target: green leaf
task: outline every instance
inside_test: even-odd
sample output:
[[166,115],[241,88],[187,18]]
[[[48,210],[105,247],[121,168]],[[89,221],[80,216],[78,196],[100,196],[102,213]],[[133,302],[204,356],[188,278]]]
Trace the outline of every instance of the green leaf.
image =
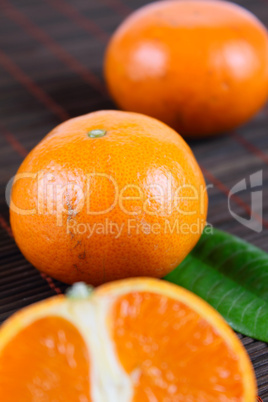
[[206,228],[195,248],[178,267],[164,278],[193,292],[205,300],[217,310],[226,320],[233,329],[243,334],[263,341],[268,342],[268,254],[238,238],[227,233],[215,229],[210,233],[206,233]]

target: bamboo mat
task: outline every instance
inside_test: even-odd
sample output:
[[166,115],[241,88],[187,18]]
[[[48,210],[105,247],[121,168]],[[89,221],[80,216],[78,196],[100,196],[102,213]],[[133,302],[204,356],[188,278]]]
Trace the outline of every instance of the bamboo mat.
[[[29,304],[62,292],[66,289],[65,285],[39,273],[25,260],[14,243],[9,223],[8,209],[5,199],[5,188],[8,181],[15,173],[26,154],[55,126],[66,119],[100,109],[116,108],[106,93],[102,75],[102,63],[104,51],[109,37],[123,19],[135,9],[145,4],[146,0],[54,0],[0,0],[0,194],[0,250],[1,254],[0,275],[0,321],[4,320],[15,311]],[[233,133],[211,140],[190,142],[208,183],[214,185],[209,190],[210,204],[208,221],[219,228],[237,235],[267,251],[268,227],[268,108],[259,113],[253,121]],[[263,183],[264,201],[263,216],[264,220],[262,233],[257,233],[244,227],[233,218],[228,211],[227,195],[233,185],[259,170],[263,170]],[[268,402],[268,349],[266,344],[240,336],[247,349],[255,368],[259,387],[259,395]],[[268,27],[268,0],[244,0],[237,2],[253,11]],[[247,218],[250,206],[250,191],[244,191],[232,203],[233,211]]]

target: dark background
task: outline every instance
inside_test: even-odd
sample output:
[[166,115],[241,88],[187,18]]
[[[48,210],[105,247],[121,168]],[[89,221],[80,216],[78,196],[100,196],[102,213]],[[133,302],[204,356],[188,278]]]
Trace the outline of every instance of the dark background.
[[[15,173],[26,154],[55,126],[66,119],[100,109],[115,108],[106,91],[102,74],[102,65],[105,48],[110,36],[123,19],[135,9],[147,3],[145,0],[0,0],[0,202],[0,250],[1,254],[0,275],[0,321],[4,320],[17,309],[65,290],[66,286],[36,271],[23,257],[14,243],[9,223],[8,208],[5,201],[5,185]],[[219,228],[237,235],[267,251],[268,229],[268,109],[266,108],[252,121],[236,131],[214,139],[190,143],[208,183],[214,184],[210,191],[209,222]],[[233,218],[228,211],[227,197],[231,187],[245,177],[249,184],[249,175],[263,169],[263,196],[264,200],[262,233],[257,233],[244,227]],[[266,344],[241,336],[255,368],[259,386],[259,395],[268,402],[268,349]],[[235,2],[249,9],[268,26],[268,0],[244,0]],[[236,196],[232,202],[232,209],[243,217],[250,217],[250,190]]]

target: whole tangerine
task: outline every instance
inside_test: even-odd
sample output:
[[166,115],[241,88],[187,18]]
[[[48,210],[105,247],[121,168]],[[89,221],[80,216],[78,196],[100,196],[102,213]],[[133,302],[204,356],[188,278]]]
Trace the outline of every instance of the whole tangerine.
[[15,239],[24,256],[39,270],[57,279],[67,283],[82,281],[95,285],[115,279],[137,276],[163,277],[180,263],[198,241],[206,221],[207,207],[207,193],[204,180],[199,166],[187,144],[176,132],[161,122],[140,114],[115,111],[100,111],[69,120],[58,126],[39,143],[24,160],[17,173],[12,188],[10,210],[11,224]]
[[171,126],[184,136],[199,137],[212,135],[233,129],[251,118],[265,103],[268,93],[268,38],[266,28],[254,15],[242,7],[226,1],[204,0],[181,0],[179,1],[159,1],[143,7],[128,17],[115,32],[108,46],[105,61],[105,75],[110,93],[120,108],[153,116]]

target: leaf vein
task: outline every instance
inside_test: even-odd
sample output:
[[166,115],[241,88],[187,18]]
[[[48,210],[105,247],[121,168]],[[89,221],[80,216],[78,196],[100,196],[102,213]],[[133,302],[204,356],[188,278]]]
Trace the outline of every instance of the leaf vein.
[[237,289],[233,288],[231,289],[223,295],[216,305],[214,307],[217,309],[221,304],[226,297],[234,291],[237,291],[235,290]]
[[254,320],[254,334],[256,331],[257,323],[260,313],[262,309],[265,305],[261,305],[258,309]]
[[228,310],[227,315],[229,318],[229,315],[232,310],[234,306],[241,297],[245,295],[244,294],[247,292],[245,290],[243,291],[239,294],[237,298],[234,299],[229,309]]

